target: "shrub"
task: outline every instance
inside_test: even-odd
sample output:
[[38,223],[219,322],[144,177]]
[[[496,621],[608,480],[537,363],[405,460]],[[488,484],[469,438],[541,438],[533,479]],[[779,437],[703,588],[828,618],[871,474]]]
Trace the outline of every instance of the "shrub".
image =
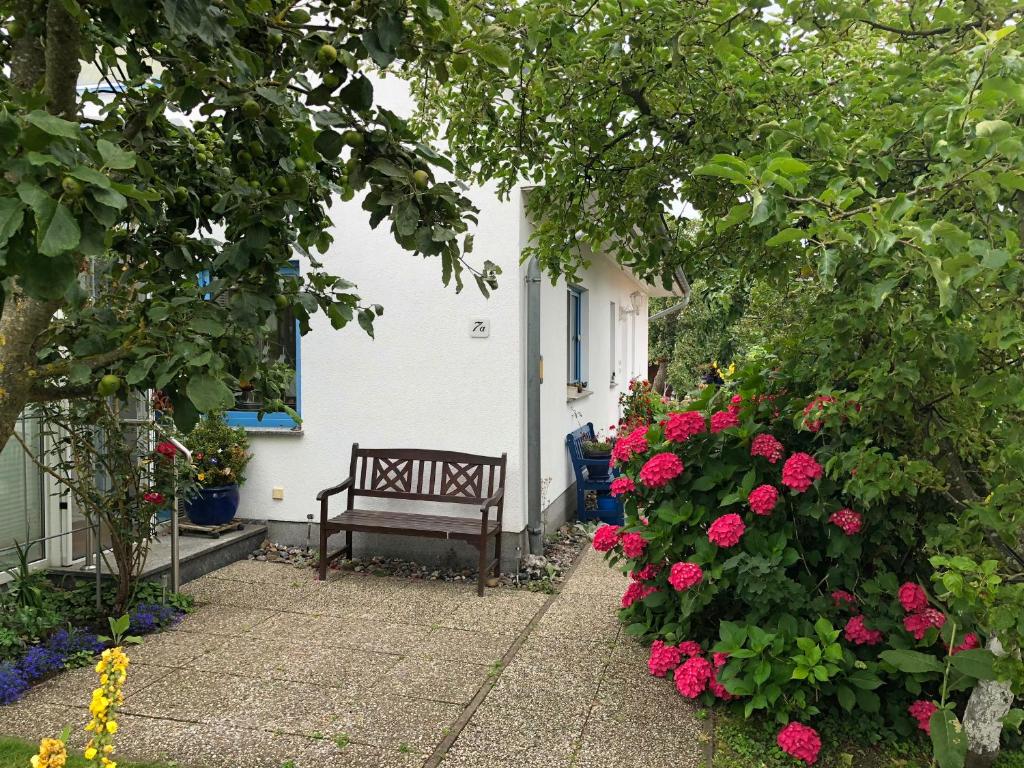
[[[994,677],[992,654],[980,649],[975,627],[959,626],[925,590],[932,573],[922,546],[930,532],[948,520],[947,508],[922,488],[929,485],[925,467],[881,454],[847,453],[844,448],[863,438],[856,430],[861,407],[843,392],[816,398],[797,398],[783,391],[766,396],[747,389],[727,402],[723,391],[708,388],[691,407],[694,415],[666,414],[630,436],[630,450],[617,451],[616,462],[636,488],[625,492],[626,525],[597,530],[594,543],[613,563],[622,560],[633,576],[620,613],[628,634],[657,643],[652,651],[651,672],[672,678],[682,696],[706,701],[734,700],[747,717],[761,710],[781,723],[801,723],[780,733],[779,747],[808,762],[820,743],[806,724],[824,716],[856,717],[906,736],[948,717],[978,679]],[[701,648],[698,658],[665,650],[669,646],[692,648]]]

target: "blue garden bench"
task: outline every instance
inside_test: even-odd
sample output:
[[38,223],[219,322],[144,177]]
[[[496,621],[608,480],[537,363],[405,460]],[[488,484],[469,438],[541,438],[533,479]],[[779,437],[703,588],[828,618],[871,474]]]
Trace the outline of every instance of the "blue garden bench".
[[[609,471],[608,459],[587,457],[583,455],[582,442],[595,440],[595,431],[591,422],[566,435],[566,442],[576,478],[577,504],[577,520],[581,522],[596,520],[610,524],[623,525],[623,508],[620,500],[610,495],[610,484],[616,473]],[[587,492],[596,492],[597,500],[597,509],[587,510],[585,500]]]

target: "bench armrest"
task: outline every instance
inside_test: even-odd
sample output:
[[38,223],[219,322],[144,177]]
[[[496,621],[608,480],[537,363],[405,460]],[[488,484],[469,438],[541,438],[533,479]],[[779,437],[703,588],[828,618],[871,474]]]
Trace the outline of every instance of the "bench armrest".
[[316,496],[317,501],[323,502],[329,497],[349,488],[353,482],[353,478],[350,477],[339,484],[322,490]]
[[481,512],[486,514],[489,508],[496,505],[500,501],[502,500],[504,493],[504,487],[499,487],[495,493],[484,501],[481,506]]

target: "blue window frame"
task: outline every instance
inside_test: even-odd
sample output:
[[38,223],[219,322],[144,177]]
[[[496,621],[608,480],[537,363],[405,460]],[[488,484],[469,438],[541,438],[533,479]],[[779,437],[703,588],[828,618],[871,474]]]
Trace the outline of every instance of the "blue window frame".
[[584,307],[583,291],[579,288],[570,286],[567,293],[567,363],[568,385],[580,385],[585,383],[585,378],[583,365],[584,325],[583,319]]
[[[278,337],[268,345],[268,350],[293,366],[295,375],[291,394],[284,399],[301,416],[301,336],[298,322],[289,310],[284,310],[278,317]],[[236,399],[236,407],[225,414],[225,420],[229,425],[249,429],[272,429],[291,430],[299,428],[299,424],[285,412],[266,413],[259,419],[259,401],[253,400],[247,403],[244,394]],[[297,261],[292,261],[290,265],[281,269],[280,275],[295,275],[299,273]],[[210,283],[209,272],[202,272],[199,277],[199,287],[204,287]],[[212,295],[206,294],[204,298],[210,299]]]

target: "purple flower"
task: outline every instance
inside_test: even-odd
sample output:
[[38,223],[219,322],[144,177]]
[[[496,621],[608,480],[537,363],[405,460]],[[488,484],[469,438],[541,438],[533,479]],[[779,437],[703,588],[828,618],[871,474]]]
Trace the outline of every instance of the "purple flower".
[[85,651],[94,654],[101,652],[105,647],[96,634],[91,633],[78,629],[60,629],[51,636],[47,644],[49,650],[65,658],[74,654]]
[[172,625],[181,619],[182,613],[173,607],[168,605],[139,603],[130,614],[130,631],[141,634],[151,633]]
[[44,646],[34,646],[29,648],[22,660],[18,663],[18,667],[26,681],[33,682],[64,668],[64,657]]
[[9,662],[2,662],[0,666],[0,705],[5,705],[13,703],[20,699],[29,686],[22,672],[14,665]]

